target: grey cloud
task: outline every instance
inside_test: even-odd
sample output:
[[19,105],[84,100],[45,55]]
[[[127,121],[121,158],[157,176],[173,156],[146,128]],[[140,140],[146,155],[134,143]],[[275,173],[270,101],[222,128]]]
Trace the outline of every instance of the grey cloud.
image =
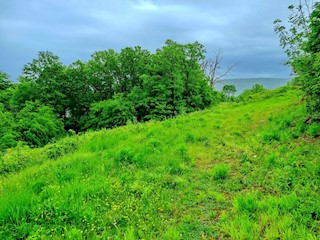
[[112,48],[118,50],[125,47],[138,45],[153,51],[162,46],[165,40],[169,38],[182,43],[198,41],[205,45],[208,57],[214,56],[214,52],[221,48],[224,52],[224,65],[239,63],[233,77],[256,76],[274,76],[279,77],[288,76],[288,69],[280,64],[285,60],[285,55],[279,46],[277,37],[273,32],[272,21],[277,18],[285,19],[288,14],[287,6],[295,2],[288,0],[272,0],[264,1],[240,0],[220,1],[200,0],[196,1],[186,0],[123,0],[115,1],[93,0],[28,0],[11,0],[1,3],[0,20],[0,51],[0,69],[6,71],[15,79],[20,73],[22,66],[36,57],[38,51],[49,50],[60,56],[62,61],[68,64],[78,59],[86,61],[94,51]]

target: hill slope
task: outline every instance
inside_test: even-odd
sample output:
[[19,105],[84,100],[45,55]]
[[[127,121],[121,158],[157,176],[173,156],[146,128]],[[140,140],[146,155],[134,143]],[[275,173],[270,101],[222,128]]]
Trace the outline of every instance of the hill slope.
[[279,90],[262,93],[259,99],[248,104],[234,103],[225,103],[206,111],[198,112],[162,122],[151,122],[95,132],[90,132],[83,135],[70,137],[41,149],[29,149],[22,147],[10,151],[1,159],[0,170],[3,176],[0,180],[0,239],[28,238],[33,239],[88,239],[262,239],[320,239],[320,212],[319,195],[320,173],[318,124],[303,125],[304,106],[299,104],[300,92]]

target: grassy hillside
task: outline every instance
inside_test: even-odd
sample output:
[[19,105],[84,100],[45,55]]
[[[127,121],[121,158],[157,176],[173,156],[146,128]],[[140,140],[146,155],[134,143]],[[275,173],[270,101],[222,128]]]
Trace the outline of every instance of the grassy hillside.
[[305,107],[300,101],[300,91],[280,89],[262,93],[252,103],[225,103],[207,110],[160,122],[155,121],[69,137],[40,149],[29,149],[22,146],[7,152],[0,161],[0,239],[206,239],[320,239],[320,162],[319,123],[304,124]]

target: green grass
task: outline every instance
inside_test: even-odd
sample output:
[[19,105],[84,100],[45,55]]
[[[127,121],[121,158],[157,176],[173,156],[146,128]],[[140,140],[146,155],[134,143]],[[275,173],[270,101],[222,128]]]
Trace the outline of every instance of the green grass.
[[213,171],[213,175],[214,179],[225,179],[227,177],[228,171],[229,169],[227,164],[218,164],[214,166]]
[[305,105],[299,104],[300,92],[280,89],[265,92],[253,101],[245,103],[224,103],[211,109],[160,122],[152,121],[142,124],[133,124],[111,130],[103,130],[69,137],[40,149],[31,149],[22,146],[8,151],[0,160],[0,239],[320,239],[320,198],[319,194],[320,180],[319,123],[305,124]]

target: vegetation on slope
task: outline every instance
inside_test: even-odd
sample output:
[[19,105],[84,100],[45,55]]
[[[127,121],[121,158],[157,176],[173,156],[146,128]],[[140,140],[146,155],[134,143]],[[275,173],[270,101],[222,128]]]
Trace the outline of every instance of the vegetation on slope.
[[288,18],[289,29],[282,25],[279,19],[274,21],[275,27],[275,31],[279,36],[280,40],[280,44],[284,49],[288,57],[287,65],[290,65],[295,75],[295,83],[303,90],[307,105],[307,109],[311,119],[314,121],[320,121],[320,42],[320,2],[306,1],[299,1],[299,4],[295,5],[291,5],[288,7],[291,12]]
[[[161,120],[179,115],[207,108],[222,100],[222,95],[209,86],[209,80],[201,66],[205,56],[204,46],[197,42],[186,44],[180,44],[168,39],[164,46],[153,53],[138,47],[131,48],[127,47],[118,52],[111,50],[95,52],[90,60],[86,62],[77,61],[68,66],[59,61],[59,57],[50,52],[39,52],[38,57],[24,66],[18,83],[11,83],[8,75],[0,71],[0,121],[10,127],[0,129],[0,152],[8,148],[16,146],[19,141],[27,145],[35,147],[43,146],[52,140],[65,135],[64,129],[76,131],[96,130],[102,128],[111,128],[126,125],[127,121],[136,122],[142,122],[152,120]],[[41,114],[45,108],[45,122]]]
[[300,103],[301,92],[284,88],[273,91],[263,91],[256,94],[253,101],[247,98],[245,103],[223,103],[213,109],[197,112],[160,122],[153,121],[129,125],[111,130],[103,130],[69,137],[43,148],[31,149],[22,146],[7,152],[0,160],[1,177],[0,184],[0,239],[88,239],[243,239],[320,239],[320,214],[319,191],[320,178],[319,123],[314,122],[308,125],[304,123],[306,111],[305,105]]

